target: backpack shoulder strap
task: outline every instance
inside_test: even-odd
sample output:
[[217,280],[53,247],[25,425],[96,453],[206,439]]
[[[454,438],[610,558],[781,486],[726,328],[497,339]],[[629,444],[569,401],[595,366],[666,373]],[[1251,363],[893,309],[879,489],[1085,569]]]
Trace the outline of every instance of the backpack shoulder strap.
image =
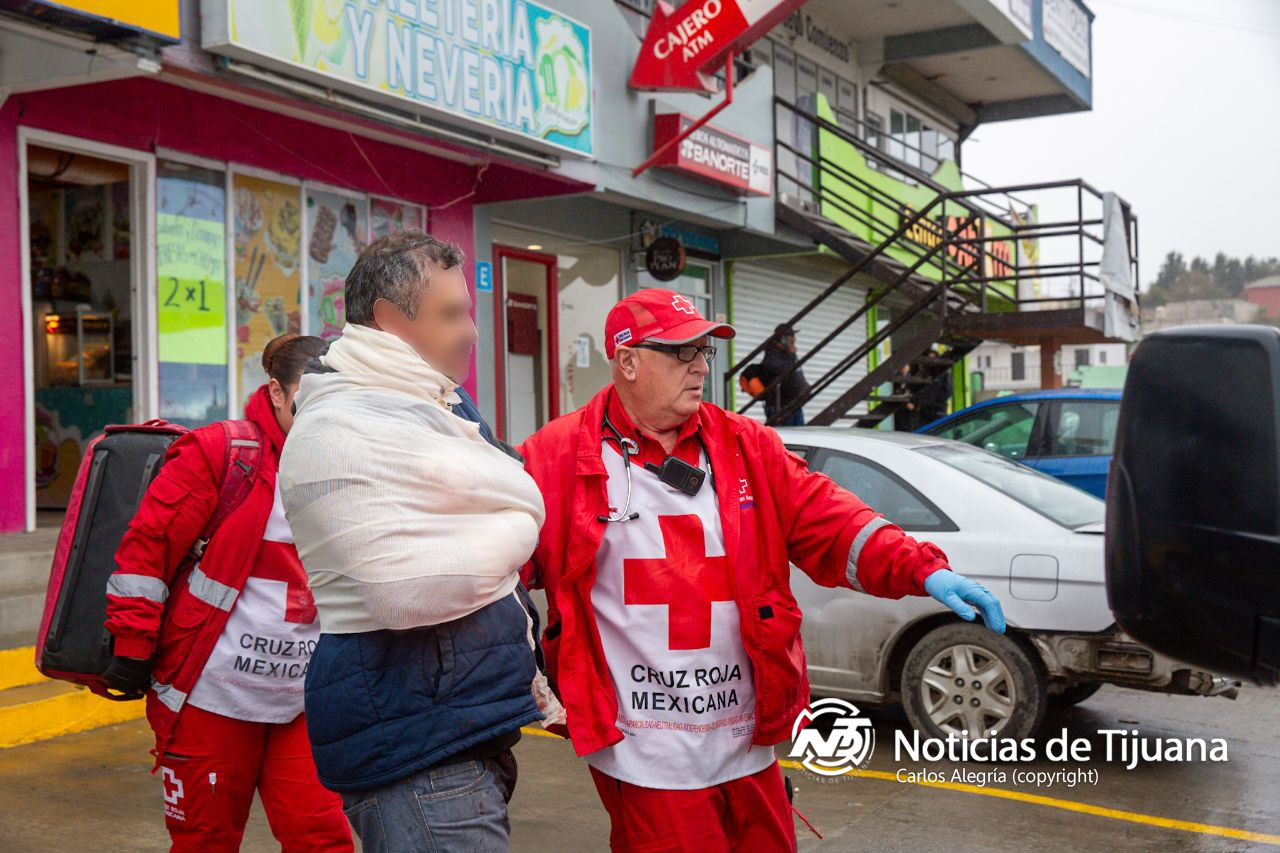
[[257,425],[247,420],[229,420],[220,422],[225,436],[224,453],[224,462],[219,485],[219,500],[214,512],[193,548],[193,553],[198,559],[202,554],[209,540],[220,525],[247,497],[256,478],[264,457],[263,437]]

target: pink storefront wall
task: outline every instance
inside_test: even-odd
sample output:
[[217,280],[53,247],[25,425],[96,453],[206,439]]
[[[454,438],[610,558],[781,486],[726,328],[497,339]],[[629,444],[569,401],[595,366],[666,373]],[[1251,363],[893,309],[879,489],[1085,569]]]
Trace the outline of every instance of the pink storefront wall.
[[[473,259],[473,206],[480,203],[565,193],[583,188],[503,162],[491,163],[477,182],[477,166],[445,159],[156,80],[141,78],[11,96],[0,109],[0,304],[6,309],[0,317],[0,533],[25,527],[25,480],[24,367],[21,304],[20,218],[17,128],[25,126],[148,152],[163,148],[425,204],[429,209],[429,228],[434,235],[455,242]],[[422,142],[424,138],[379,127],[381,131]],[[475,393],[474,361],[466,386]],[[341,117],[352,125],[371,125],[363,120]],[[468,261],[468,279],[474,281],[474,266]],[[318,115],[335,115],[316,107]]]

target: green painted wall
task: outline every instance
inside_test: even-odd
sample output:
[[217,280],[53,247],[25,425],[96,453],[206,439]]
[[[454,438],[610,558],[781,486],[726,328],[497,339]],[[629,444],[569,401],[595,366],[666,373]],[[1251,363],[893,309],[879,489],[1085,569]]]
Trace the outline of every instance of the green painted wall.
[[[873,168],[858,148],[831,131],[820,128],[816,136],[814,159],[825,163],[824,169],[813,168],[812,185],[822,190],[821,214],[875,246],[902,223],[897,207],[871,195],[876,190],[912,210],[922,210],[935,198],[936,194],[930,187],[905,181]],[[1012,272],[1009,263],[1016,266],[1018,248],[1015,240],[987,243],[986,269],[989,275]],[[988,291],[989,311],[1013,311],[1017,285],[1012,281],[993,283]],[[954,160],[945,160],[931,177],[936,183],[953,190],[963,189],[960,172]],[[914,234],[917,247],[891,246],[886,253],[908,266],[919,258],[919,247],[933,236],[922,229]],[[936,221],[946,221],[950,216],[961,222],[967,212],[958,204],[946,201],[929,217]],[[817,116],[833,123],[836,119],[825,97],[819,94],[817,98]],[[918,269],[921,275],[936,281],[942,277],[942,270],[931,262]],[[1001,224],[987,219],[989,236],[1010,235],[1011,231]],[[963,265],[968,259],[951,256],[947,260],[948,267]],[[830,200],[830,195],[841,199],[843,203]],[[871,224],[879,219],[879,227]],[[934,258],[941,259],[942,250]]]

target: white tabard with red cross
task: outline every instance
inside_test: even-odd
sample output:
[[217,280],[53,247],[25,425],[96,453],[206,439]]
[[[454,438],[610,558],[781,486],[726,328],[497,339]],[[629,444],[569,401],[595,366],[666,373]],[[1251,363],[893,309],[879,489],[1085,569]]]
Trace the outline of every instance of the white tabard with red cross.
[[316,607],[284,513],[278,486],[256,563],[237,599],[214,649],[187,701],[192,705],[228,717],[255,722],[278,723],[293,721],[303,710],[304,680],[310,658],[320,634]]
[[[661,483],[656,475],[633,462],[631,511],[640,513],[637,520],[608,524],[598,554],[592,602],[619,705],[618,725],[625,740],[585,756],[595,769],[632,784],[661,789],[691,789],[707,787],[762,771],[775,761],[772,747],[750,746],[755,726],[753,673],[742,643],[739,619],[714,488],[709,477],[695,497]],[[601,451],[607,468],[610,512],[620,511],[626,500],[626,476],[620,453],[610,444]]]

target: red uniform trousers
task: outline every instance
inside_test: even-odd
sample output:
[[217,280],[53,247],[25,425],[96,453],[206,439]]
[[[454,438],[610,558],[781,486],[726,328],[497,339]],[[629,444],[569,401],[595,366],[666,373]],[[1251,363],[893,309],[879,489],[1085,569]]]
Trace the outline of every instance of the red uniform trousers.
[[238,851],[255,790],[259,792],[271,829],[285,853],[324,851],[328,853],[349,853],[355,848],[339,795],[321,786],[315,768],[303,714],[283,725],[242,721],[186,705],[179,718],[172,741],[160,761],[166,822],[173,842],[171,851]]
[[794,852],[797,844],[790,805],[779,765],[775,763],[762,771],[708,788],[688,790],[670,790],[641,787],[614,778],[590,768],[598,792],[611,820],[610,848],[615,853],[674,853],[681,850],[702,853],[726,853],[740,851],[753,853]]

